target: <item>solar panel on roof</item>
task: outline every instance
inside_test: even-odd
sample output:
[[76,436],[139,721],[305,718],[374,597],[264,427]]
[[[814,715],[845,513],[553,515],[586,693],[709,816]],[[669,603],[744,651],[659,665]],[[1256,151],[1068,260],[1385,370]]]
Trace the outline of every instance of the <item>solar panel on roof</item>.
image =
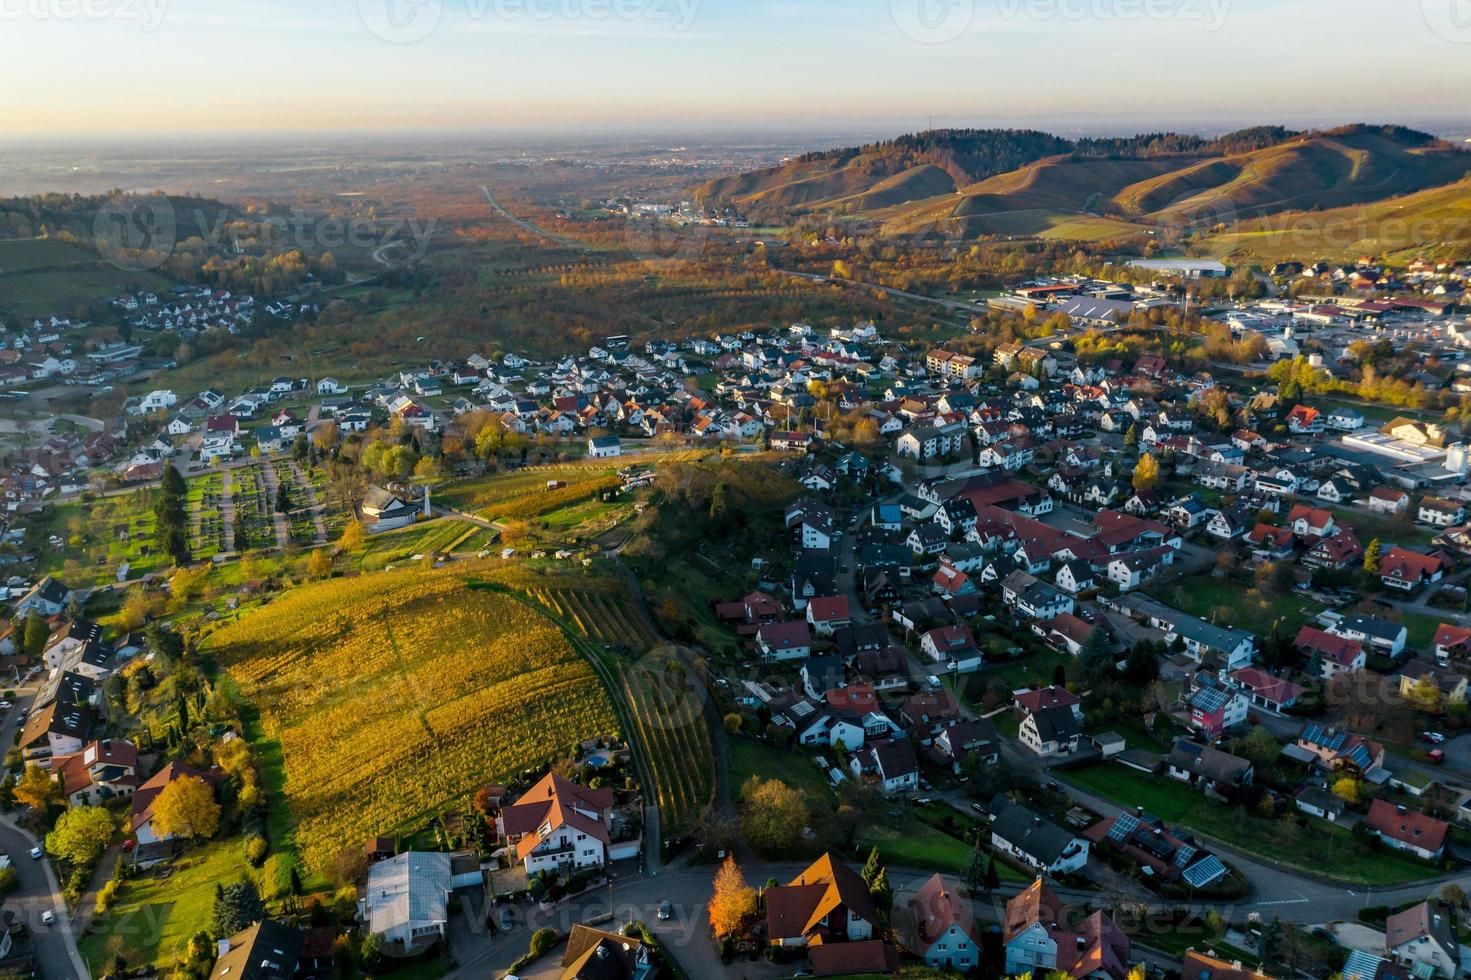
[[1125,813],[1118,816],[1108,835],[1109,839],[1122,843],[1139,827],[1139,821],[1134,815]]
[[1176,856],[1174,862],[1177,867],[1184,867],[1199,853],[1198,849],[1190,845],[1182,844]]
[[1347,754],[1347,758],[1356,766],[1361,769],[1367,769],[1371,761],[1368,749],[1362,744],[1358,744]]
[[1209,855],[1183,871],[1183,877],[1193,887],[1198,888],[1206,886],[1228,874],[1228,870],[1220,860],[1213,855]]

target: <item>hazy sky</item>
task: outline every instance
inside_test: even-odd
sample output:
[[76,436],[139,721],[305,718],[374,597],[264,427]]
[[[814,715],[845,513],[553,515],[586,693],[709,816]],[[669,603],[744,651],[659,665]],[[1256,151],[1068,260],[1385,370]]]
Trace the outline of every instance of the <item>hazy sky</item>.
[[593,124],[649,128],[699,123],[830,124],[899,119],[950,125],[1003,116],[1038,125],[1088,112],[1178,122],[1224,114],[1270,121],[1390,121],[1430,113],[1465,114],[1471,78],[1471,0],[293,0],[0,0],[0,134],[536,128]]

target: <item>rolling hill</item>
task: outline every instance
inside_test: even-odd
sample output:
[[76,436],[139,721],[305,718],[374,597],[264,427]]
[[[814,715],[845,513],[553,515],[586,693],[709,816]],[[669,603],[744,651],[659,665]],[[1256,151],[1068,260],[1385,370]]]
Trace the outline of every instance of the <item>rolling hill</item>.
[[[938,233],[958,240],[992,236],[1122,240],[1213,231],[1270,216],[1393,204],[1398,213],[1418,206],[1441,209],[1440,192],[1471,174],[1471,154],[1428,135],[1400,127],[1356,125],[1306,134],[1263,126],[1210,141],[1167,134],[1074,143],[1029,131],[940,131],[861,148],[805,157],[776,168],[710,181],[696,191],[697,199],[795,215],[818,213],[869,220],[891,235]],[[996,169],[1022,157],[1017,167]]]

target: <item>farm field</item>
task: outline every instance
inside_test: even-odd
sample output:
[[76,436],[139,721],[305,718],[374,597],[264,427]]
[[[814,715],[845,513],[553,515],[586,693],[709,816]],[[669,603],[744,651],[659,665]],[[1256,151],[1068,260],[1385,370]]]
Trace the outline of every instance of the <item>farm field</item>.
[[295,850],[310,871],[319,873],[334,857],[370,836],[412,829],[445,808],[463,801],[485,782],[502,780],[566,753],[577,740],[617,732],[614,712],[602,683],[555,622],[501,589],[472,587],[485,577],[515,582],[517,570],[484,568],[476,572],[409,570],[307,586],[208,636],[205,648],[240,685],[242,695],[259,713],[258,731],[252,733],[268,771],[268,787],[285,798],[290,822],[273,821],[279,850]]
[[702,810],[713,801],[715,791],[714,752],[704,711],[705,697],[701,679],[694,677],[673,648],[667,646],[622,583],[613,579],[589,580],[585,576],[574,579],[575,587],[531,588],[528,595],[582,642],[601,644],[601,649],[587,649],[589,658],[601,664],[607,680],[617,687],[629,734],[642,749],[655,790],[665,835],[675,835],[688,829]]

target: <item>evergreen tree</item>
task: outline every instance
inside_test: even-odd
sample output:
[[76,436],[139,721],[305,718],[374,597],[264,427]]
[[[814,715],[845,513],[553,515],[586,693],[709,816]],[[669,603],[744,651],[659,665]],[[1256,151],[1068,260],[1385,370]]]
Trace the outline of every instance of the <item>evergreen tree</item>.
[[278,486],[275,504],[275,510],[279,513],[287,513],[291,508],[291,502],[288,488],[286,482],[282,481]]
[[234,543],[236,552],[242,553],[249,549],[249,538],[245,516],[242,509],[236,509],[234,517]]
[[969,857],[965,877],[967,887],[973,892],[985,890],[987,855],[978,842],[972,848]]
[[986,892],[993,892],[1000,884],[1000,878],[994,855],[992,855],[989,860],[985,871],[984,884]]
[[265,907],[254,882],[248,878],[223,887],[217,891],[213,912],[212,933],[216,938],[226,938],[265,918]]

